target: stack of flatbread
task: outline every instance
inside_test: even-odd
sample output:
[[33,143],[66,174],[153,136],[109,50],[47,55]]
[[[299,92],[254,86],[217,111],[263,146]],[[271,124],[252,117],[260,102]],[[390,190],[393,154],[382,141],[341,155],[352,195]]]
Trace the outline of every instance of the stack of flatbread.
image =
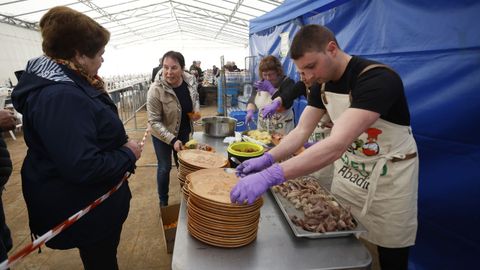
[[257,199],[251,206],[246,204],[240,205],[230,203],[230,191],[238,180],[237,176],[233,173],[228,173],[223,169],[204,169],[192,173],[187,176],[190,195],[188,200],[187,215],[188,230],[192,236],[201,241],[208,244],[219,247],[231,248],[244,246],[255,240],[257,234],[260,215],[260,209],[263,204],[262,198]]
[[190,150],[183,150],[178,153],[179,167],[178,174],[178,178],[180,182],[181,187],[186,200],[188,199],[188,182],[187,176],[191,173],[197,171],[201,169],[212,168],[220,168],[225,167],[229,164],[227,158],[219,154],[207,151],[194,149]]

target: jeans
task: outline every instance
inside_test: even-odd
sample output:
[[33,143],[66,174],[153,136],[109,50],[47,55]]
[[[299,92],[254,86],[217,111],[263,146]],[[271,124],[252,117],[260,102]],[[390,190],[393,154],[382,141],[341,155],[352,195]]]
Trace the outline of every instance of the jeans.
[[[152,135],[153,144],[157,159],[158,164],[157,173],[157,188],[161,207],[168,205],[168,197],[170,178],[170,172],[172,164],[171,156],[173,151],[174,161],[178,169],[178,161],[177,152],[173,150],[173,146],[165,143]],[[183,138],[179,138],[184,144],[188,139],[188,134]]]

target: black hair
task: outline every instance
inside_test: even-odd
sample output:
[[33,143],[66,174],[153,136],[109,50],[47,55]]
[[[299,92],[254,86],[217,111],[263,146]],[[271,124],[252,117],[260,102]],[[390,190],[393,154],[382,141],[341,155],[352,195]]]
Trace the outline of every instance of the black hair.
[[173,51],[169,51],[163,55],[162,59],[163,59],[162,61],[167,57],[174,59],[179,63],[182,69],[186,68],[185,67],[185,61],[184,56],[179,52]]

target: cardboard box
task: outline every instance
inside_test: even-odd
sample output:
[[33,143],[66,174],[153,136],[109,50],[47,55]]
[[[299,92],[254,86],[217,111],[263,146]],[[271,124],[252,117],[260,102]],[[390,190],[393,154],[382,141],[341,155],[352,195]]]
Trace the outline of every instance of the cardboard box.
[[162,207],[161,210],[162,225],[167,249],[167,253],[172,253],[173,251],[177,225],[178,217],[179,214],[180,204],[176,204],[174,205],[170,205],[166,207]]

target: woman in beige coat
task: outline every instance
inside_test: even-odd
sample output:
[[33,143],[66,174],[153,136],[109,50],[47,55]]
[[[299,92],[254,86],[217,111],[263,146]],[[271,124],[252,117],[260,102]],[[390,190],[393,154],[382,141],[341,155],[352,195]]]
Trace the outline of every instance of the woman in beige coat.
[[171,156],[173,151],[174,160],[178,167],[177,152],[181,150],[184,143],[188,141],[193,130],[192,121],[200,119],[199,108],[199,98],[197,90],[197,83],[195,77],[184,71],[185,63],[184,57],[180,52],[170,51],[163,56],[163,67],[157,74],[148,92],[147,103],[148,121],[151,127],[152,139],[158,162],[157,177],[157,185],[160,202],[160,207],[168,206],[169,176],[171,165]]

